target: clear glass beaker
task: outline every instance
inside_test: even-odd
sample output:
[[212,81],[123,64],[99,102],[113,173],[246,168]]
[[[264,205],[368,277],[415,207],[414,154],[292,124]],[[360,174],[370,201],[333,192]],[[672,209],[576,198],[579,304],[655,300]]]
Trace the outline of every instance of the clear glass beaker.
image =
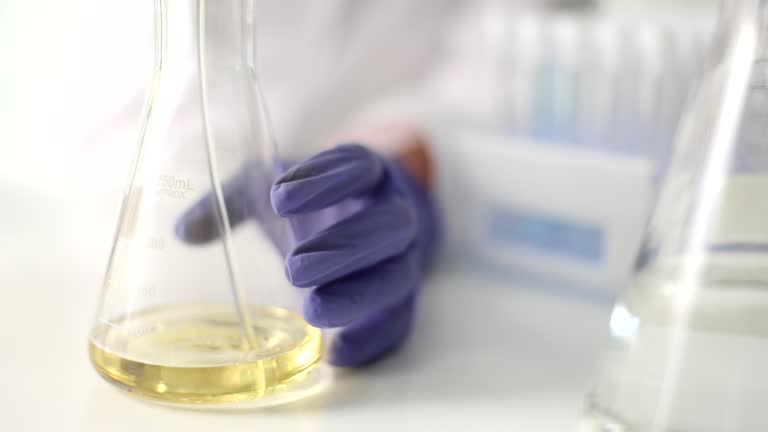
[[768,380],[764,377],[768,356],[768,0],[735,0],[723,2],[719,27],[705,73],[679,130],[676,146],[633,278],[615,306],[610,321],[610,343],[603,356],[595,388],[589,398],[583,431],[684,432],[734,431],[745,432],[768,430]]
[[[254,0],[156,0],[156,69],[141,128],[139,144],[114,241],[98,313],[89,344],[90,357],[96,370],[108,381],[139,396],[163,402],[199,404],[248,401],[257,406],[293,400],[318,390],[324,381],[319,366],[322,348],[322,331],[308,325],[301,316],[299,294],[285,280],[281,255],[293,244],[291,228],[270,209],[269,190],[281,168],[254,70]],[[196,223],[179,228],[182,214],[193,215]],[[196,231],[182,233],[197,240],[183,241],[179,229]]]

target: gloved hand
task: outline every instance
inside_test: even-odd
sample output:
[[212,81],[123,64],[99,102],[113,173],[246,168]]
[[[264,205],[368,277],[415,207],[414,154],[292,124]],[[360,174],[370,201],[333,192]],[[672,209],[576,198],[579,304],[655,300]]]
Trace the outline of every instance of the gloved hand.
[[[439,231],[435,209],[428,193],[399,163],[386,159],[359,145],[343,145],[321,153],[287,170],[274,184],[271,194],[273,208],[279,215],[289,218],[299,242],[285,257],[286,274],[293,285],[311,290],[305,301],[303,314],[309,323],[319,327],[343,327],[330,343],[330,362],[339,366],[355,366],[370,362],[399,346],[408,335],[419,289],[425,269],[435,250]],[[210,239],[214,218],[202,209],[213,208],[202,201],[183,215],[177,228],[177,234],[186,241],[196,242]],[[243,196],[242,180],[249,177],[241,175],[222,187],[232,223],[259,216],[251,213],[253,197]]]

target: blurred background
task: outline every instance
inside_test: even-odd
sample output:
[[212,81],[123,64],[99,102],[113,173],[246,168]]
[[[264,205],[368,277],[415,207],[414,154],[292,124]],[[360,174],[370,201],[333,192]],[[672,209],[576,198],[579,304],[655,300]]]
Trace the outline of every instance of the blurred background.
[[[374,426],[372,419],[395,412],[406,421],[441,419],[454,423],[508,425],[512,415],[518,430],[559,430],[577,416],[615,294],[629,274],[686,103],[696,86],[717,16],[717,0],[322,0],[260,0],[255,12],[259,25],[257,66],[281,150],[327,146],[340,129],[408,123],[428,131],[437,175],[434,184],[446,224],[446,261],[462,265],[438,267],[427,287],[413,341],[401,354],[365,373],[345,375],[334,398],[290,415],[260,417],[190,416],[124,403],[105,389],[88,367],[84,346],[98,297],[132,157],[136,149],[141,113],[153,71],[153,0],[0,0],[0,264],[0,284],[13,295],[0,305],[8,351],[3,368],[35,374],[16,373],[4,403],[22,421],[72,421],[102,430],[169,430],[184,422],[189,430],[263,426],[275,431],[292,421],[290,430],[337,430],[341,427]],[[513,277],[537,282],[519,284]]]
[[[586,149],[598,148],[635,157],[659,158],[665,155],[674,126],[705,51],[714,18],[716,0],[661,1],[635,0],[506,1],[502,0],[430,0],[414,5],[399,0],[383,6],[371,1],[328,0],[319,4],[298,0],[259,3],[260,43],[259,69],[280,139],[295,139],[296,122],[304,124],[304,136],[325,134],[348,116],[404,91],[427,93],[443,116],[502,134]],[[112,174],[132,151],[136,125],[153,65],[153,7],[151,1],[127,2],[117,0],[29,1],[4,0],[0,5],[0,47],[4,55],[0,87],[0,117],[4,148],[14,156],[3,160],[3,176],[27,175],[27,163],[37,167],[55,161],[54,170],[62,164],[62,156],[85,168]],[[354,83],[339,91],[340,74]],[[134,123],[115,125],[116,117]]]
[[[526,268],[557,266],[565,278],[594,285],[616,285],[634,254],[655,183],[669,155],[675,130],[704,58],[716,15],[715,0],[642,1],[638,0],[507,1],[503,0],[345,1],[257,1],[259,72],[278,140],[283,147],[327,145],[336,130],[353,125],[394,121],[420,124],[431,131],[435,156],[443,172],[439,186],[446,213],[465,221],[460,232],[449,233],[450,241],[463,244],[486,264],[522,263]],[[0,4],[0,150],[0,201],[34,190],[53,192],[92,218],[107,221],[102,238],[107,243],[137,140],[139,119],[153,67],[153,5],[151,1],[95,0],[3,0]],[[570,245],[551,245],[551,231],[566,229],[587,239]],[[597,250],[588,237],[596,231],[602,245],[598,261],[587,259]],[[578,231],[568,220],[589,220],[591,225]],[[477,155],[492,155],[493,164]]]

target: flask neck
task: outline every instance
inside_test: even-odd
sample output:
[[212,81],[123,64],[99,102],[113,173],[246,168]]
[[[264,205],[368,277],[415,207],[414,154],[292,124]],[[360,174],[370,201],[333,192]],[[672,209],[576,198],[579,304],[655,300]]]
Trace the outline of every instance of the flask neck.
[[[761,70],[768,66],[768,0],[723,0],[720,5],[719,17],[717,29],[712,40],[711,51],[705,69],[711,71],[722,70],[722,78],[729,83],[724,89],[730,91],[737,88],[746,88],[754,84],[754,80],[762,80],[763,76]],[[742,71],[750,71],[745,75]]]
[[758,39],[758,43],[757,54],[760,59],[768,59],[768,0],[760,0],[759,3],[757,21],[757,27],[759,36]]
[[158,70],[192,67],[197,64],[203,55],[205,65],[232,66],[253,66],[254,55],[253,0],[155,0],[156,17],[155,30],[156,53],[155,64]]
[[[720,40],[726,41],[728,39],[727,35],[732,35],[737,32],[747,30],[756,32],[759,36],[759,50],[764,50],[768,41],[768,0],[722,0],[720,4],[719,17],[719,24],[717,34]],[[715,37],[715,42],[719,39]]]
[[742,10],[746,10],[748,15],[748,20],[750,20],[757,34],[756,60],[768,58],[768,0],[741,0],[742,4]]

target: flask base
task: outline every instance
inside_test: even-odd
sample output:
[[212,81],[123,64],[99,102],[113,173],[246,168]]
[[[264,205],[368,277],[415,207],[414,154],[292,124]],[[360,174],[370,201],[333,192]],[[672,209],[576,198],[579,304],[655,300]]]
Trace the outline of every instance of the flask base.
[[102,321],[95,327],[89,345],[89,353],[93,366],[107,381],[139,397],[166,403],[194,405],[220,405],[228,403],[249,401],[248,407],[271,405],[288,402],[305,397],[322,384],[327,372],[318,371],[322,350],[322,336],[320,330],[310,326],[297,314],[274,306],[251,306],[247,308],[258,346],[251,347],[243,335],[242,326],[231,306],[191,305],[177,305],[153,308],[108,322]]
[[611,415],[590,405],[583,415],[579,424],[578,432],[641,432],[631,428],[621,421]]

